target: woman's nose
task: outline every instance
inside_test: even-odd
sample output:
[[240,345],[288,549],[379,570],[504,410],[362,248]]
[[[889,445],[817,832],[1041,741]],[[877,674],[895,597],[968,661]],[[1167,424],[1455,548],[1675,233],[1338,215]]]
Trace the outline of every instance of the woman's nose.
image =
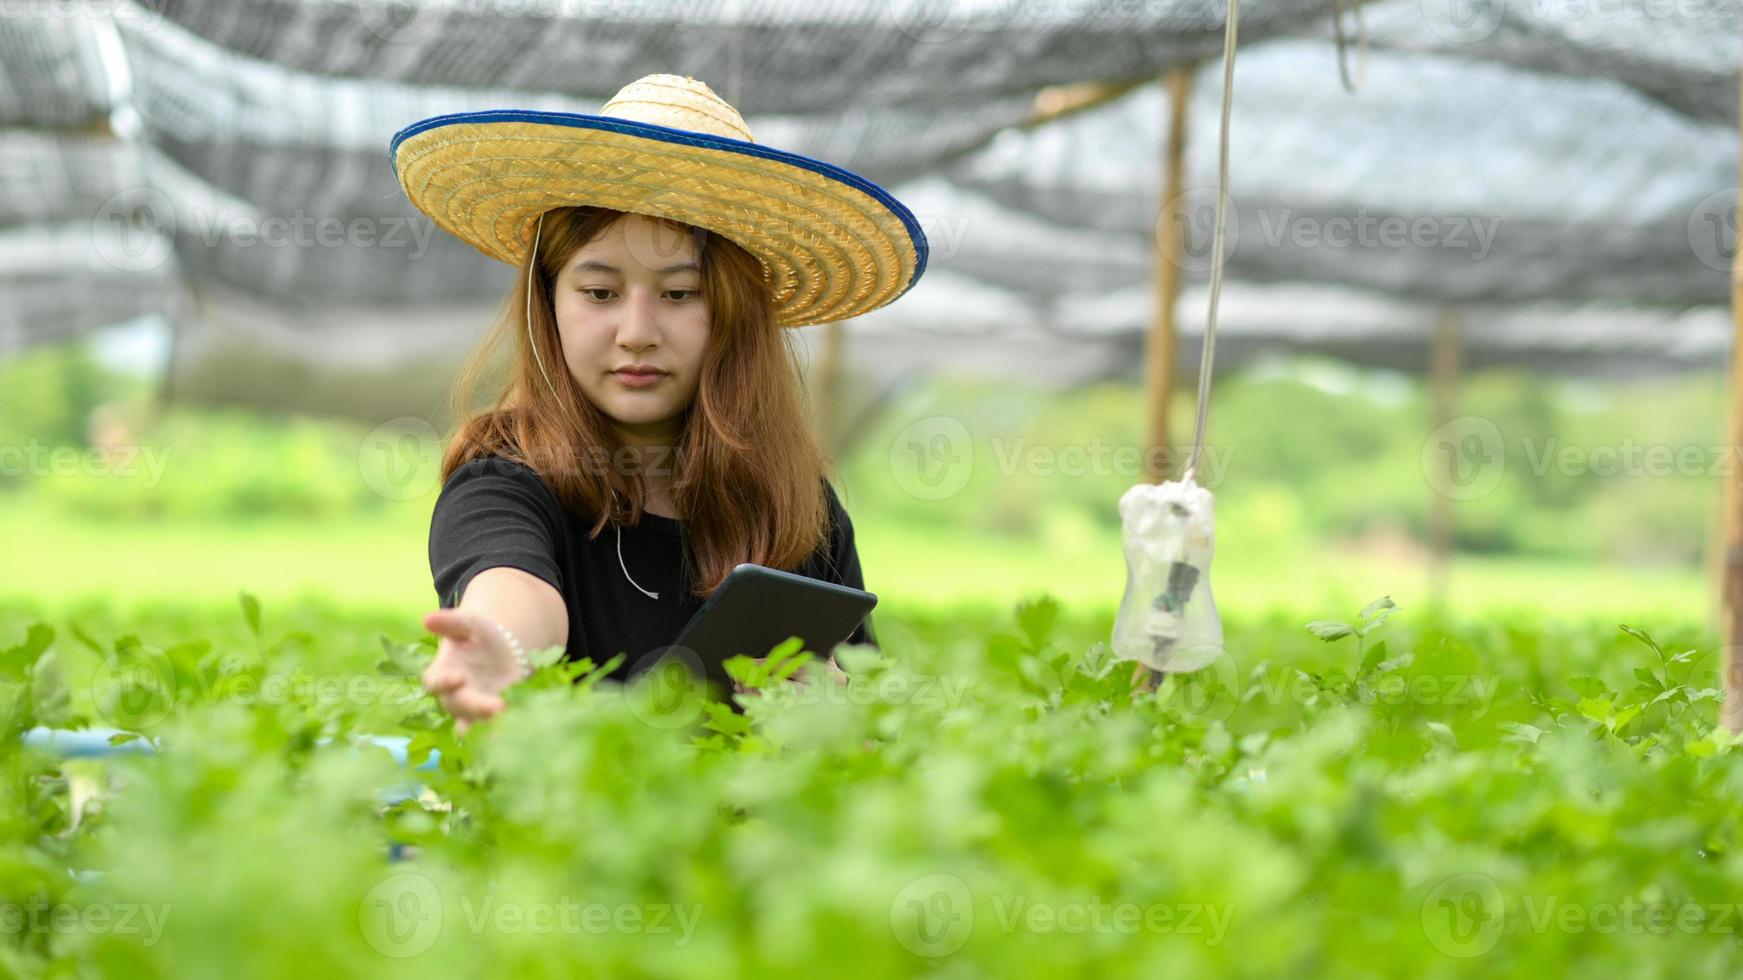
[[632,350],[638,351],[654,345],[658,335],[656,316],[651,297],[639,291],[631,291],[624,305],[622,317],[618,329],[618,338],[620,345]]

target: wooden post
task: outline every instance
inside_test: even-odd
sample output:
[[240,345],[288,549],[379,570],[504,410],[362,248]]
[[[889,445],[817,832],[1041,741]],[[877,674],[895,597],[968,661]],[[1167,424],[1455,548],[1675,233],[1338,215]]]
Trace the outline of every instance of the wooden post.
[[842,321],[833,321],[824,325],[817,379],[813,392],[820,437],[831,460],[837,459],[842,426],[842,366],[845,337]]
[[1182,280],[1185,226],[1179,209],[1184,188],[1184,152],[1187,134],[1187,116],[1193,70],[1191,66],[1172,69],[1162,77],[1168,101],[1169,121],[1159,214],[1153,246],[1153,260],[1156,306],[1146,345],[1146,396],[1149,424],[1150,451],[1146,455],[1146,465],[1151,482],[1165,482],[1173,465],[1168,413],[1176,370],[1177,349],[1176,308]]
[[[1721,662],[1725,698],[1721,712],[1721,721],[1731,732],[1743,731],[1743,662],[1738,645],[1743,642],[1743,474],[1733,465],[1724,487],[1724,517],[1723,644]],[[1743,233],[1739,233],[1739,241],[1733,243],[1732,272],[1732,304],[1734,324],[1730,371],[1729,445],[1733,453],[1743,442]],[[1739,183],[1743,186],[1743,151],[1739,153]]]
[[[1437,431],[1456,416],[1456,395],[1461,367],[1460,316],[1456,310],[1443,310],[1436,323],[1431,350],[1430,391],[1430,431]],[[1429,595],[1433,603],[1444,606],[1447,596],[1450,560],[1453,548],[1453,501],[1431,482],[1429,505]]]

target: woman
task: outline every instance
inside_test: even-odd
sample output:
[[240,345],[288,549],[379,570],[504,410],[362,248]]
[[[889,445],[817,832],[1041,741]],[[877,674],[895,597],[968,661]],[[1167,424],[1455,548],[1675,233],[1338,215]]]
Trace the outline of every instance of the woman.
[[[530,671],[524,652],[564,644],[568,658],[627,656],[616,677],[668,644],[737,563],[752,562],[863,588],[851,522],[827,478],[828,464],[806,421],[798,361],[781,328],[852,317],[887,304],[913,286],[925,268],[927,243],[911,213],[878,186],[841,168],[754,143],[737,112],[699,81],[651,74],[621,89],[598,115],[503,110],[433,117],[395,134],[391,154],[403,189],[440,226],[521,271],[504,316],[461,374],[454,405],[462,423],[443,459],[443,486],[432,517],[429,558],[441,607],[423,621],[441,639],[423,681],[461,728],[503,710],[502,691]],[[508,376],[490,408],[470,415],[480,377],[504,347]],[[848,642],[876,642],[868,621]]]

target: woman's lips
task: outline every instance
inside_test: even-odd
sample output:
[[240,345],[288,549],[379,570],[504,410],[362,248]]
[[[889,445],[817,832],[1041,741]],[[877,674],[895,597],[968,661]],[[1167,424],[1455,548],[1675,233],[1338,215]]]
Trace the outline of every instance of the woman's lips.
[[667,375],[662,372],[642,372],[616,371],[613,376],[626,386],[638,388],[647,387],[657,383]]

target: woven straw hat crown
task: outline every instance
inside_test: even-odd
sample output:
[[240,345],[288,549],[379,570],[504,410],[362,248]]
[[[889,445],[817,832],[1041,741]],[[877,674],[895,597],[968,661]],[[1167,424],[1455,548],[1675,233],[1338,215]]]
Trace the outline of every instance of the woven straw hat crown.
[[705,83],[691,77],[668,74],[651,74],[626,85],[602,107],[600,114],[663,126],[706,133],[749,142],[755,142],[741,115]]
[[404,128],[393,138],[389,156],[408,199],[441,227],[493,257],[516,266],[526,263],[542,213],[563,206],[594,206],[676,220],[724,236],[758,257],[765,269],[779,325],[796,326],[848,318],[888,304],[914,286],[925,269],[929,248],[914,214],[876,183],[836,165],[755,142],[741,114],[703,82],[692,77],[656,72],[624,85],[595,115],[507,108],[436,116]]

